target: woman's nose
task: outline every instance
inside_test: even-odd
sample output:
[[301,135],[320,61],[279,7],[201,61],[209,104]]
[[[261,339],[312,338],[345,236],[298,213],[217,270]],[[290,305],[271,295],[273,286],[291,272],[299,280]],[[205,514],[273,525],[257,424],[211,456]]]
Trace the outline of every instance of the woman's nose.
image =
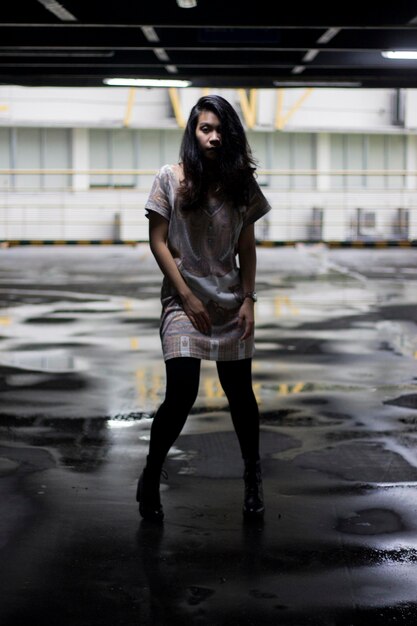
[[210,142],[213,143],[220,143],[220,137],[219,133],[218,133],[214,131],[211,135],[210,138]]

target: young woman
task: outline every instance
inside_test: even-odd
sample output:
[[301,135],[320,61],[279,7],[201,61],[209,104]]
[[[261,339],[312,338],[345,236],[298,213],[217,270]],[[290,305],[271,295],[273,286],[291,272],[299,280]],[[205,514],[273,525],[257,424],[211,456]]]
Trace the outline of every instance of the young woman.
[[164,515],[159,492],[160,477],[165,457],[180,433],[197,396],[202,358],[216,361],[219,379],[228,401],[244,464],[244,499],[243,512],[245,516],[263,516],[264,510],[259,445],[259,411],[253,391],[251,366],[254,347],[254,317],[256,257],[254,223],[271,209],[254,178],[255,164],[239,116],[229,102],[217,94],[200,98],[191,111],[182,140],[179,164],[162,166],[154,181],[146,206],[151,250],[164,276],[161,293],[162,308],[160,333],[166,369],[166,395],[153,420],[147,462],[138,482],[137,499],[142,518],[161,521]]

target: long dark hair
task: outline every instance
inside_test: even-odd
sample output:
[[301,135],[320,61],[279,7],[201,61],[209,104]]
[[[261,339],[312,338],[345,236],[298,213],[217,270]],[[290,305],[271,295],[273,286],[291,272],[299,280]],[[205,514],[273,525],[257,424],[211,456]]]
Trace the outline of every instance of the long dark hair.
[[180,149],[180,159],[183,166],[184,178],[179,189],[180,204],[183,209],[192,209],[197,208],[205,193],[206,174],[204,160],[200,150],[196,136],[196,129],[200,113],[204,111],[211,111],[219,118],[221,125],[222,140],[220,152],[218,159],[210,164],[215,170],[216,180],[223,194],[238,206],[247,203],[249,194],[249,189],[256,167],[256,163],[247,140],[244,129],[237,113],[228,101],[219,95],[208,95],[200,98],[191,110],[183,136]]

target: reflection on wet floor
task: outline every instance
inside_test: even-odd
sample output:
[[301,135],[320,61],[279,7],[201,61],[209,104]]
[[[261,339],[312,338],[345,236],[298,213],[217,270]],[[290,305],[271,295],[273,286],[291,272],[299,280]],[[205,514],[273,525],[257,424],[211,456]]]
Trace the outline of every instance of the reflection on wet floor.
[[214,363],[203,362],[199,396],[183,432],[167,458],[168,480],[161,486],[167,521],[159,528],[140,521],[134,499],[137,478],[146,456],[153,413],[164,396],[164,371],[158,335],[160,274],[146,246],[126,249],[10,249],[0,251],[0,487],[3,505],[0,520],[1,561],[6,575],[0,607],[0,623],[10,626],[31,621],[75,626],[199,624],[351,626],[417,623],[416,583],[417,537],[417,412],[416,253],[412,250],[327,250],[320,246],[258,250],[257,352],[254,362],[254,390],[260,406],[266,516],[264,524],[246,525],[242,520],[242,470],[238,447]]

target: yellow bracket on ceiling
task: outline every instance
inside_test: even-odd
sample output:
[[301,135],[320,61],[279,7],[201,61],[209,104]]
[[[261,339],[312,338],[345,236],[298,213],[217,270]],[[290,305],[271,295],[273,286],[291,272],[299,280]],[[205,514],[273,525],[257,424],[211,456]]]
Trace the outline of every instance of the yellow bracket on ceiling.
[[172,107],[174,112],[175,118],[177,123],[180,128],[185,128],[186,124],[181,108],[180,100],[179,98],[178,89],[171,87],[169,90],[169,95]]
[[134,100],[135,100],[136,90],[135,88],[130,88],[129,91],[128,95],[128,99],[126,109],[123,125],[126,127],[130,125],[132,115]]
[[289,120],[301,106],[306,99],[310,96],[314,89],[309,87],[292,106],[285,116],[283,113],[284,89],[278,89],[277,106],[276,111],[275,124],[275,128],[279,130],[283,129]]
[[243,116],[246,126],[250,129],[254,127],[256,123],[257,111],[257,103],[258,89],[249,89],[249,99],[245,89],[238,89],[239,98]]

